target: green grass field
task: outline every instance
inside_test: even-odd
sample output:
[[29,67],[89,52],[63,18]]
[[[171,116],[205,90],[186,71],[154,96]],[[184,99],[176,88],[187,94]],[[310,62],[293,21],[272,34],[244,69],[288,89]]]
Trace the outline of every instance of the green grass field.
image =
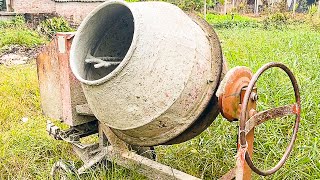
[[[320,33],[313,31],[306,27],[302,28],[279,30],[267,30],[247,27],[239,28],[235,27],[230,29],[221,28],[216,30],[221,40],[224,54],[230,68],[237,66],[249,66],[254,72],[264,64],[272,61],[284,63],[293,71],[299,82],[301,91],[302,115],[300,130],[292,154],[282,169],[266,179],[320,179],[320,87]],[[46,134],[45,127],[47,118],[41,114],[39,93],[35,62],[25,65],[7,67],[0,64],[0,179],[47,179],[53,163],[60,159],[73,160],[79,168],[81,163],[67,143],[54,140]],[[159,161],[190,174],[206,179],[216,179],[224,174],[235,165],[237,130],[237,122],[230,123],[219,116],[208,129],[199,136],[187,142],[177,145],[156,147]],[[259,167],[264,169],[272,167],[280,159],[290,139],[294,118],[290,117],[270,121],[256,128],[255,154],[253,159]],[[258,84],[258,90],[260,95],[259,104],[259,110],[280,106],[293,102],[293,92],[288,78],[280,70],[271,70],[262,76]],[[140,179],[145,178],[135,172],[113,165],[107,170],[102,168],[93,170],[82,179]],[[30,118],[25,124],[20,120],[24,117]],[[254,179],[262,179],[262,178],[254,174]]]

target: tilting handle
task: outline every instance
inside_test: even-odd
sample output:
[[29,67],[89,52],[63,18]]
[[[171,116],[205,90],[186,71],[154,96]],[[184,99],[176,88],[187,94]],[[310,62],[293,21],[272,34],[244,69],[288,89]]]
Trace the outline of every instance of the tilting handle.
[[[300,96],[299,88],[297,82],[297,81],[293,74],[289,69],[289,68],[284,65],[280,63],[276,63],[272,62],[267,64],[260,68],[257,72],[252,78],[249,84],[245,93],[241,108],[240,120],[239,137],[241,148],[246,149],[247,145],[246,136],[249,131],[256,126],[268,120],[286,116],[291,115],[296,115],[296,118],[293,132],[291,140],[283,156],[279,162],[271,169],[264,171],[260,170],[254,165],[250,156],[247,150],[245,154],[245,159],[249,167],[255,172],[260,175],[266,176],[274,173],[282,167],[286,160],[292,150],[294,143],[296,139],[300,121],[300,111],[301,113]],[[294,90],[296,103],[289,105],[281,107],[275,108],[265,111],[259,112],[254,115],[249,119],[248,114],[248,104],[251,93],[258,79],[261,75],[264,72],[269,69],[274,67],[278,67],[285,71],[289,77],[292,83]]]

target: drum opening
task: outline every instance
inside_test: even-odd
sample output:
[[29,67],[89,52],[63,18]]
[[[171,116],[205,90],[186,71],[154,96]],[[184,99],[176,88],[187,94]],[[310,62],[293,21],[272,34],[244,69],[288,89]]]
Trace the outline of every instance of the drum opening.
[[90,13],[89,18],[85,19],[82,26],[78,29],[78,38],[75,42],[74,54],[70,54],[76,56],[71,60],[77,62],[71,62],[71,66],[75,65],[74,72],[80,76],[82,80],[94,85],[99,80],[106,79],[106,76],[115,70],[125,58],[132,44],[134,33],[134,18],[132,12],[125,4],[117,3],[112,3],[101,7]]

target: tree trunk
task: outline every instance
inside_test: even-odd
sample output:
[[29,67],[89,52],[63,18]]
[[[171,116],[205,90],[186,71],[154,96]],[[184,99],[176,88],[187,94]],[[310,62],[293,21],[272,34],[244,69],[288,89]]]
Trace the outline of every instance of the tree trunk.
[[258,0],[255,0],[254,9],[254,13],[257,17],[258,15]]

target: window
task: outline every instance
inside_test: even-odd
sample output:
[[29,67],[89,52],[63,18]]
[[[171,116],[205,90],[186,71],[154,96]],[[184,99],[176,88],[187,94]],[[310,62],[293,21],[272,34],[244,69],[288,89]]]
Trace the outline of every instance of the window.
[[5,11],[6,9],[6,0],[0,0],[0,11]]

